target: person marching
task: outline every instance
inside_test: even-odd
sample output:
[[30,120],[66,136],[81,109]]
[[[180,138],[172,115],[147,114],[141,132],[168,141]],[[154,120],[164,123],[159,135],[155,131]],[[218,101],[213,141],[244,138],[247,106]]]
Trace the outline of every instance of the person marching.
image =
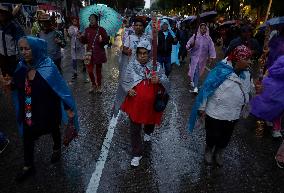
[[159,90],[162,90],[167,93],[169,92],[169,81],[159,63],[157,63],[157,69],[155,72],[153,62],[150,60],[151,44],[149,41],[142,41],[138,43],[136,50],[136,58],[129,63],[126,70],[126,74],[123,78],[122,82],[122,86],[124,90],[123,98],[123,102],[121,106],[122,111],[126,112],[128,114],[131,124],[131,130],[130,128],[131,135],[132,153],[133,157],[131,161],[131,166],[138,167],[143,154],[143,144],[141,138],[141,131],[143,127],[144,133],[144,141],[150,141],[151,134],[153,133],[155,125],[160,125],[163,112],[157,112],[154,108],[155,99]]
[[47,14],[41,14],[39,17],[39,22],[41,27],[41,31],[38,36],[40,37],[38,38],[44,39],[47,43],[47,49],[48,55],[54,62],[61,74],[63,71],[62,72],[61,61],[61,48],[63,48],[66,46],[66,42],[63,35],[60,31],[55,30],[55,23],[53,23],[49,15]]
[[137,45],[142,41],[151,41],[151,36],[147,35],[144,31],[146,23],[145,22],[144,17],[140,16],[136,16],[134,20],[134,33],[129,34],[130,31],[128,31],[124,38],[125,40],[123,44],[123,48],[120,62],[119,67],[119,84],[117,89],[116,98],[114,104],[113,112],[115,116],[119,112],[120,106],[124,99],[123,100],[124,91],[122,87],[122,81],[125,75],[126,70],[128,65],[134,60],[136,59],[136,54]]
[[24,30],[21,28],[20,24],[15,21],[12,14],[10,9],[6,6],[2,5],[0,5],[0,31],[1,35],[0,42],[0,69],[2,72],[3,77],[13,77],[13,74],[16,68],[18,62],[17,57],[18,54],[17,43],[18,40],[25,35]]
[[206,138],[205,159],[205,163],[212,164],[214,157],[218,166],[223,166],[223,154],[224,150],[228,145],[230,141],[234,128],[242,113],[243,106],[249,102],[249,95],[251,91],[252,85],[249,72],[247,69],[250,63],[250,59],[252,55],[252,51],[248,47],[241,45],[232,50],[226,58],[216,65],[216,66],[208,75],[195,101],[189,120],[189,130],[191,133],[195,126],[197,118],[201,119],[205,119]]
[[191,83],[192,88],[194,93],[198,93],[198,85],[200,77],[203,75],[206,65],[207,64],[211,64],[214,58],[215,60],[216,56],[216,53],[213,41],[209,35],[209,29],[205,23],[201,23],[199,27],[197,33],[197,34],[192,36],[187,43],[186,48],[189,50],[190,54],[190,62],[188,76],[190,77]]
[[127,60],[123,60],[124,62],[120,68],[120,72],[123,74],[124,71],[127,67],[128,63],[129,63],[136,58],[136,48],[140,41],[144,41],[146,40],[150,41],[151,37],[148,35],[144,33],[146,25],[146,21],[144,17],[142,16],[136,16],[134,20],[134,34],[131,34],[126,37],[125,36],[125,41],[123,44],[123,48],[122,53],[126,59]]
[[18,42],[22,58],[17,67],[13,80],[14,96],[14,100],[17,118],[17,122],[20,134],[23,136],[24,154],[24,166],[21,170],[16,179],[19,183],[35,173],[34,158],[34,151],[35,141],[41,136],[47,134],[51,134],[54,142],[53,151],[51,158],[51,163],[55,163],[59,161],[61,156],[61,139],[60,126],[65,117],[73,118],[76,130],[79,129],[75,102],[69,89],[66,83],[53,62],[47,53],[47,43],[45,40],[30,36],[20,38],[19,43]]
[[[105,50],[104,46],[108,44],[109,39],[105,29],[103,27],[99,26],[99,16],[94,14],[90,14],[89,19],[90,25],[85,30],[79,37],[80,41],[84,44],[87,44],[87,53],[85,53],[90,55],[90,61],[86,61],[88,62],[87,66],[87,71],[89,75],[92,85],[89,91],[91,94],[95,91],[99,93],[102,93],[102,64],[107,62],[107,59]],[[95,74],[97,75],[94,75],[94,67],[95,69]]]
[[161,30],[158,33],[158,48],[157,46],[158,61],[165,69],[165,73],[167,77],[170,75],[172,68],[171,60],[172,46],[177,44],[177,40],[176,36],[173,31],[172,31],[169,23],[167,19],[163,19],[160,24],[160,26]]
[[[284,30],[282,29],[277,37],[272,38],[269,44],[269,53],[266,65],[267,72],[263,80],[261,85],[257,84],[256,87],[257,93],[256,97],[252,99],[251,104],[251,114],[256,117],[263,120],[273,122],[273,128],[272,133],[274,137],[282,137],[281,131],[282,127],[281,119],[283,119],[284,111],[284,45]],[[284,141],[278,150],[275,157],[278,167],[284,168]]]
[[86,72],[86,68],[84,62],[85,48],[83,44],[79,41],[78,37],[80,36],[79,27],[79,19],[77,18],[73,18],[72,21],[72,25],[69,27],[68,32],[68,33],[71,38],[71,54],[72,60],[73,74],[72,79],[77,79],[78,74],[77,71],[77,67],[78,63],[82,65],[83,65],[83,70],[84,74]]

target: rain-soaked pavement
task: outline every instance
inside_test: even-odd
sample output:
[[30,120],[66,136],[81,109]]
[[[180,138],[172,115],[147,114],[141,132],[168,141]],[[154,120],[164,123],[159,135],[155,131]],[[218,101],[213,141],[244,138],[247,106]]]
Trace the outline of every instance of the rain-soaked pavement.
[[[161,126],[156,129],[150,143],[145,144],[145,153],[141,162],[141,166],[136,169],[130,168],[130,149],[129,122],[125,115],[121,114],[116,125],[105,164],[96,167],[96,161],[102,159],[100,156],[103,142],[108,130],[118,79],[118,71],[117,58],[114,52],[109,49],[108,54],[109,62],[103,65],[103,71],[104,90],[102,95],[88,94],[89,84],[84,82],[82,76],[75,82],[68,81],[76,99],[78,107],[81,129],[79,138],[67,148],[63,148],[62,159],[60,163],[54,165],[50,164],[50,156],[52,152],[52,141],[50,136],[43,136],[37,142],[35,154],[36,175],[23,183],[19,184],[14,182],[14,177],[22,166],[23,162],[23,155],[22,142],[17,132],[11,100],[7,97],[0,95],[0,128],[8,134],[10,139],[10,144],[6,151],[0,155],[0,193],[78,193],[85,192],[90,184],[98,184],[98,193],[131,193],[135,192],[148,193],[180,193],[184,192],[193,193],[284,193],[284,172],[277,167],[274,160],[274,154],[280,144],[280,140],[273,140],[268,130],[262,131],[256,131],[249,121],[241,121],[236,128],[231,142],[225,152],[225,162],[223,168],[204,166],[203,158],[205,143],[205,130],[195,130],[190,136],[186,130],[187,120],[194,97],[188,90],[187,65],[175,66],[170,78],[172,85],[171,99],[164,115],[164,120]],[[69,50],[65,50],[64,55],[64,75],[67,80],[71,79],[71,66]],[[93,172],[99,167],[103,167],[101,178],[95,177],[95,181],[90,182]]]

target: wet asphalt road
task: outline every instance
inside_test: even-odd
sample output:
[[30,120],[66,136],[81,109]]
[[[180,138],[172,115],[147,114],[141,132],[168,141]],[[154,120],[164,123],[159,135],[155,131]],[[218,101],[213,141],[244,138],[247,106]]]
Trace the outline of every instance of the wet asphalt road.
[[[195,130],[192,134],[188,134],[186,130],[187,120],[194,98],[189,92],[187,73],[187,64],[174,68],[170,78],[172,85],[171,99],[165,112],[162,125],[156,129],[150,143],[145,144],[145,152],[141,161],[141,166],[136,169],[130,168],[131,152],[130,145],[129,122],[125,114],[121,114],[115,128],[107,159],[100,180],[97,192],[104,193],[131,193],[135,192],[148,193],[181,193],[185,192],[196,193],[284,193],[284,172],[277,167],[274,160],[274,154],[280,144],[280,140],[272,140],[269,129],[260,134],[249,121],[241,121],[236,128],[231,142],[225,152],[225,160],[223,168],[209,167],[204,164],[203,159],[205,144],[205,130]],[[78,140],[71,143],[68,148],[63,148],[62,158],[61,162],[53,165],[49,163],[52,150],[52,140],[50,136],[43,136],[36,142],[35,155],[36,175],[20,185],[14,182],[14,177],[22,166],[23,162],[23,152],[21,140],[17,132],[13,110],[9,97],[0,96],[0,129],[8,134],[11,142],[6,151],[0,155],[0,193],[79,193],[86,191],[92,174],[96,168],[96,160],[100,158],[101,149],[111,117],[112,107],[115,96],[118,79],[118,71],[117,58],[114,50],[108,50],[109,61],[103,67],[103,79],[104,89],[102,95],[87,93],[90,85],[83,81],[81,74],[76,82],[71,82],[71,65],[69,52],[67,49],[64,53],[64,75],[70,86],[77,101],[81,128]]]

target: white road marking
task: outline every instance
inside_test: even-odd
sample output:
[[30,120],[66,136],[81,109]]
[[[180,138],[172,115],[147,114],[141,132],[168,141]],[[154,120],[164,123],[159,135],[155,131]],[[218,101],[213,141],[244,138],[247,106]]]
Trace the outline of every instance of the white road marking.
[[174,100],[173,98],[172,103],[174,106],[174,108],[171,114],[170,128],[173,129],[171,128],[175,128],[177,119],[177,114],[178,110],[177,105]]
[[107,133],[101,148],[101,153],[96,163],[96,167],[94,172],[93,173],[87,188],[86,193],[96,193],[98,189],[102,173],[109,151],[113,136],[117,123],[119,117],[121,113],[119,112],[117,116],[116,117],[112,117],[109,124]]

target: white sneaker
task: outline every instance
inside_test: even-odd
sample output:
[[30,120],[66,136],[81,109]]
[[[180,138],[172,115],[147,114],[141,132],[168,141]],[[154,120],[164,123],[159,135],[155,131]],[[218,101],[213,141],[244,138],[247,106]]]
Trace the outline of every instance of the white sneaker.
[[91,86],[90,90],[89,88],[89,93],[94,93],[95,91],[95,87],[93,86]]
[[193,91],[194,93],[198,93],[198,88],[196,86]]
[[151,141],[151,135],[149,135],[145,133],[144,136],[144,142],[148,142]]
[[139,163],[142,158],[142,156],[138,156],[140,157],[133,157],[133,159],[131,161],[131,166],[137,167],[138,165],[139,167]]
[[280,131],[272,131],[272,137],[275,138],[282,137],[282,135]]

